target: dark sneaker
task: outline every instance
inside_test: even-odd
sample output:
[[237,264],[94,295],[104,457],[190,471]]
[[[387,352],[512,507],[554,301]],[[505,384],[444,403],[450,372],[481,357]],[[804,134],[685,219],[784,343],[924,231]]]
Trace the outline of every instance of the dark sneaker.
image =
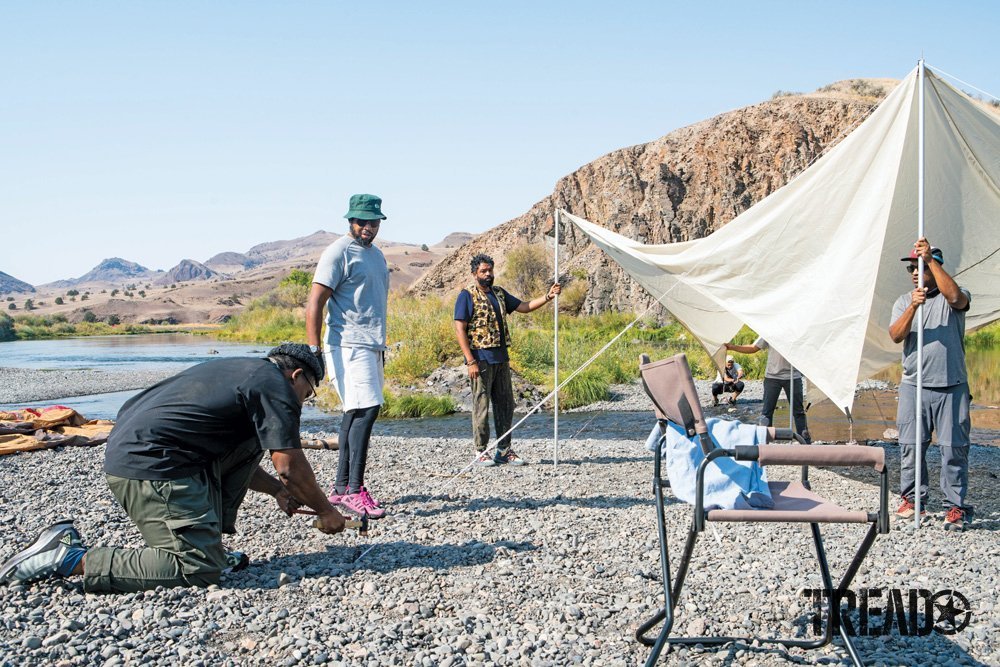
[[511,449],[503,456],[497,454],[497,464],[504,464],[514,466],[521,466],[526,465],[527,462],[520,457]]
[[245,569],[249,566],[250,560],[248,556],[244,553],[239,551],[227,551],[225,555],[226,561],[226,566],[222,571],[223,574],[238,572]]
[[[902,503],[896,511],[897,518],[906,519],[912,518],[915,514],[915,506],[913,502],[903,496]],[[921,513],[921,517],[926,516],[926,509],[922,509],[926,507],[925,503],[921,503],[922,507]]]
[[71,550],[82,548],[82,541],[78,531],[74,528],[72,520],[64,520],[50,526],[43,531],[32,544],[9,559],[0,567],[0,584],[29,583],[56,576],[57,570]]
[[719,405],[719,398],[717,395],[713,395],[713,406],[716,407]]
[[497,465],[495,458],[489,451],[482,451],[473,464],[478,467],[489,467]]
[[963,531],[968,527],[971,522],[971,510],[966,510],[962,508],[955,507],[951,507],[945,517],[943,528],[947,531]]

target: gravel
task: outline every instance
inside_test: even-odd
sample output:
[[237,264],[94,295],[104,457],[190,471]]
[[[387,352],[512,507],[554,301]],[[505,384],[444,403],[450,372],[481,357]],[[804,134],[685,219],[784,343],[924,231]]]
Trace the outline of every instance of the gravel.
[[59,398],[90,395],[130,390],[143,389],[178,372],[174,371],[110,371],[94,369],[39,370],[34,369],[0,367],[0,404],[41,401]]
[[[371,445],[368,481],[373,493],[388,503],[389,513],[365,539],[351,534],[327,537],[310,528],[307,517],[284,518],[266,497],[250,493],[229,546],[249,553],[252,565],[210,589],[161,589],[137,594],[93,595],[82,593],[80,577],[0,590],[0,665],[464,665],[635,665],[649,653],[632,638],[635,630],[661,603],[655,512],[650,493],[650,456],[637,441],[585,439],[563,441],[559,467],[549,466],[550,440],[515,440],[516,449],[532,466],[477,469],[450,480],[471,458],[470,440],[378,436]],[[931,450],[932,514],[918,534],[907,523],[878,538],[853,588],[956,589],[968,598],[973,612],[971,625],[957,635],[858,637],[857,646],[871,664],[1000,664],[1000,576],[995,561],[1000,549],[999,449],[975,446],[971,454],[971,501],[978,506],[975,529],[959,534],[943,532],[936,490],[938,451]],[[800,590],[819,586],[808,529],[766,524],[747,526],[715,524],[699,542],[676,621],[676,629],[721,634],[810,635],[811,607]],[[0,559],[8,558],[57,517],[75,517],[87,544],[139,546],[142,539],[109,493],[101,471],[103,448],[66,448],[0,458]],[[737,644],[719,651],[674,650],[662,664],[846,664],[846,654],[838,644],[812,651]],[[872,507],[877,497],[874,475],[845,476],[826,470],[813,470],[813,487],[846,507]],[[863,532],[857,525],[823,529],[834,576],[844,570]],[[678,555],[691,508],[672,501],[665,509],[673,553]],[[328,484],[335,472],[336,453],[308,451],[319,480]],[[793,478],[795,469],[771,469],[772,479]],[[898,470],[898,447],[886,445],[892,470]]]
[[[164,589],[128,595],[85,595],[78,578],[0,589],[0,667],[19,665],[428,665],[632,665],[644,661],[649,651],[633,640],[634,630],[662,604],[654,508],[650,492],[651,458],[639,442],[601,439],[562,440],[558,468],[551,467],[551,440],[517,440],[517,451],[534,464],[521,468],[474,469],[452,479],[471,459],[471,442],[465,438],[375,437],[369,457],[369,486],[390,508],[367,539],[349,534],[329,538],[311,529],[305,517],[284,518],[266,497],[250,493],[229,546],[249,553],[252,566],[209,589]],[[936,488],[939,454],[933,446],[928,456],[932,492],[931,515],[918,534],[909,523],[895,523],[891,534],[879,537],[852,587],[891,589],[955,589],[970,599],[972,623],[958,635],[857,637],[858,648],[870,664],[1000,664],[1000,578],[995,559],[1000,550],[1000,448],[974,446],[970,458],[970,501],[977,506],[975,529],[959,534],[943,532]],[[675,623],[677,632],[717,634],[810,635],[811,609],[801,590],[821,587],[807,529],[761,524],[752,526],[714,525],[699,542]],[[74,517],[88,545],[142,546],[141,537],[108,491],[102,471],[103,447],[61,449],[0,457],[0,560],[8,558],[56,518]],[[0,369],[0,403],[142,388],[166,374]],[[716,652],[681,647],[662,659],[663,664],[848,664],[839,644],[812,651],[736,643]],[[877,498],[874,475],[813,470],[813,487],[846,507],[871,507]],[[860,526],[824,528],[825,543],[835,578],[846,567],[862,535]],[[587,410],[651,410],[638,384],[613,386],[611,400]],[[707,408],[705,412],[755,420],[762,384],[751,380],[737,407]],[[671,501],[665,512],[673,553],[678,554],[691,516],[690,507]],[[337,453],[308,451],[319,480],[329,484],[335,471]],[[897,488],[898,446],[887,442],[893,489]],[[771,479],[793,479],[796,470],[771,468]],[[703,404],[710,404],[710,381],[697,383]]]

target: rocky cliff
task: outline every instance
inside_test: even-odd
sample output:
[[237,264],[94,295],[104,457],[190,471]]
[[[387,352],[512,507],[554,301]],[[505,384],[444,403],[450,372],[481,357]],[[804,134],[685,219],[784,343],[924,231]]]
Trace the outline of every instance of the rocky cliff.
[[[484,251],[496,258],[501,274],[503,259],[512,248],[523,243],[542,243],[552,234],[554,210],[558,207],[644,243],[669,243],[705,237],[786,183],[859,124],[897,82],[890,80],[850,80],[830,85],[814,93],[784,95],[756,105],[739,109],[673,132],[655,141],[614,151],[560,179],[551,195],[533,205],[527,212],[484,233],[457,249],[413,285],[415,294],[442,293],[458,290],[468,279],[468,257]],[[592,313],[609,310],[640,311],[653,299],[570,224],[561,225],[560,270],[564,277],[586,275],[588,286],[581,312]]]

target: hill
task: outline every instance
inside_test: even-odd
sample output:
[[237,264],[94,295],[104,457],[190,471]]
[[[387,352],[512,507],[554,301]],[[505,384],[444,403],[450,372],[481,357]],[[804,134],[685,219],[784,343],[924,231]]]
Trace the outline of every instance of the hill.
[[0,294],[18,294],[31,293],[35,292],[35,288],[31,285],[15,278],[4,272],[0,271]]
[[[468,257],[483,251],[496,258],[501,276],[505,257],[516,245],[543,243],[553,233],[553,214],[557,206],[643,243],[674,243],[707,236],[786,183],[858,125],[898,82],[887,79],[856,79],[833,84],[810,94],[778,94],[768,101],[726,113],[673,132],[651,142],[616,150],[559,179],[552,194],[535,204],[527,212],[484,233],[454,251],[413,285],[415,294],[453,292],[467,281]],[[641,311],[653,300],[613,262],[568,224],[561,229],[560,267],[565,277],[586,277],[587,288],[580,312],[594,313],[612,310]]]

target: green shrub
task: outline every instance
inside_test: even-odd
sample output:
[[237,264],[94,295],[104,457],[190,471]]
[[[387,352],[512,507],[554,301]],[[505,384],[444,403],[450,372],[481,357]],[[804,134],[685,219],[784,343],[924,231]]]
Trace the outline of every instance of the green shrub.
[[14,319],[5,313],[0,313],[0,341],[7,341],[16,340]]
[[412,418],[444,416],[455,412],[455,405],[451,395],[438,396],[422,393],[407,393],[396,395],[386,390],[384,394],[384,402],[379,415],[388,418]]
[[544,294],[551,283],[553,273],[543,246],[536,244],[527,244],[514,247],[507,255],[501,268],[502,280],[496,281],[522,299],[530,299]]

